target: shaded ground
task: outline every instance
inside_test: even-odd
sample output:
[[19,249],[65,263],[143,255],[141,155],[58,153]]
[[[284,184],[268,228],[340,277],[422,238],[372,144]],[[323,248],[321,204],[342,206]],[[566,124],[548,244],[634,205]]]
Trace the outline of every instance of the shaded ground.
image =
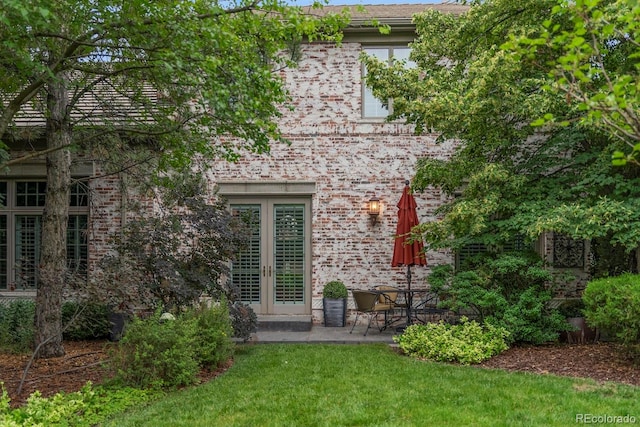
[[[515,347],[480,365],[481,367],[503,369],[511,371],[525,371],[538,374],[552,374],[579,377],[588,377],[601,382],[610,381],[640,386],[640,366],[634,366],[631,360],[626,359],[618,347],[613,343],[578,344],[562,344],[533,347]],[[101,383],[106,375],[101,366],[102,361],[106,359],[108,346],[114,344],[104,341],[65,342],[66,356],[59,358],[34,361],[26,376],[21,393],[17,393],[25,367],[29,361],[30,356],[0,354],[0,378],[11,398],[13,406],[20,406],[33,391],[38,390],[45,396],[50,396],[59,391],[71,392],[78,390],[89,380],[96,384]],[[205,381],[215,376],[217,372],[201,372],[201,380]]]

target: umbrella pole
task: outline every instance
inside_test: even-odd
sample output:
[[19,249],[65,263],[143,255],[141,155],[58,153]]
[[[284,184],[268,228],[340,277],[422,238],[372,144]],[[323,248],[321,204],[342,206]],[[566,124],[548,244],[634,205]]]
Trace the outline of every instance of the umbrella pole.
[[413,294],[410,292],[411,288],[411,266],[407,264],[407,274],[406,272],[408,286],[407,287],[408,291],[407,298],[408,305],[407,303],[407,326],[411,325],[413,323],[412,320],[412,315],[411,311],[413,304]]

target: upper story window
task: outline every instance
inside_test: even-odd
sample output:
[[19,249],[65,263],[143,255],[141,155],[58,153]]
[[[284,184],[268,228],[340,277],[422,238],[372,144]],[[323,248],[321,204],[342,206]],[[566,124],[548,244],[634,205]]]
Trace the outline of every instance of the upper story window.
[[[38,282],[38,268],[40,256],[41,242],[42,213],[45,202],[46,182],[37,180],[9,180],[0,182],[0,290],[5,289],[36,290]],[[77,181],[72,185],[69,203],[69,215],[66,244],[69,273],[85,277],[87,272],[88,246],[87,237],[89,204],[87,182]]]
[[[409,61],[410,49],[407,45],[403,46],[373,47],[366,47],[362,50],[368,55],[390,63],[393,61],[406,61],[407,67],[414,67],[416,63]],[[363,66],[362,113],[362,118],[384,118],[388,116],[390,112],[380,100],[375,98],[370,88],[365,85],[364,78],[366,75],[366,67]],[[392,109],[392,104],[389,99],[387,105]]]

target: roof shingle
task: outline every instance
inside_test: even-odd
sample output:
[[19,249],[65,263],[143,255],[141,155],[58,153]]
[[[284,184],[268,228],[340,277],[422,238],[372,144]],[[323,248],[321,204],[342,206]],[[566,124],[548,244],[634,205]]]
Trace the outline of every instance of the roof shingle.
[[313,9],[309,6],[308,8],[311,13],[321,15],[329,13],[339,13],[345,8],[350,8],[351,16],[354,20],[371,19],[389,19],[387,18],[395,19],[410,18],[415,14],[431,9],[440,11],[444,13],[452,13],[458,15],[463,13],[469,9],[468,6],[457,4],[441,3],[443,4],[399,4],[377,5],[363,5],[364,11],[358,10],[358,6],[349,5],[341,6],[337,5],[333,6],[324,6],[323,9]]

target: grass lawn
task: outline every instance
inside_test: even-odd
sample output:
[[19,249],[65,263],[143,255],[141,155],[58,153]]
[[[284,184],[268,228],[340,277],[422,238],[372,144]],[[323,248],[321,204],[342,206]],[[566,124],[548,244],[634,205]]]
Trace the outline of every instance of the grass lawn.
[[217,379],[201,386],[176,392],[157,402],[133,412],[126,413],[106,424],[110,426],[190,426],[425,426],[429,425],[462,426],[575,426],[577,414],[591,414],[595,416],[632,416],[640,423],[640,388],[610,384],[600,385],[592,381],[533,374],[515,373],[419,361],[398,354],[384,344],[362,345],[280,344],[240,346],[237,351],[234,366]]

